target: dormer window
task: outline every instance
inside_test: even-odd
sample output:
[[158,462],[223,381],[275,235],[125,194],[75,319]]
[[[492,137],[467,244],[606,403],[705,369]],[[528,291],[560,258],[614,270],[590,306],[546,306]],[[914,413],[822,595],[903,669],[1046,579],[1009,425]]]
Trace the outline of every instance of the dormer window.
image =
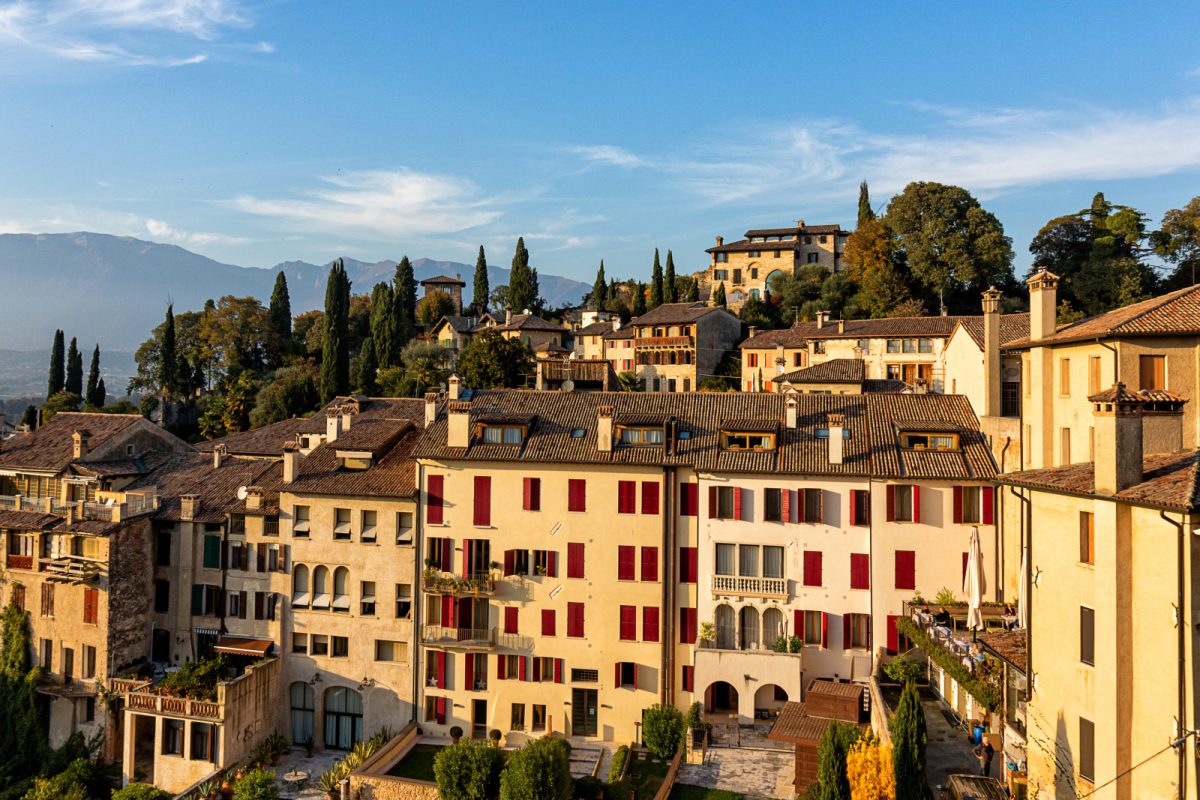
[[515,425],[500,425],[486,424],[481,426],[481,439],[486,444],[520,445],[523,438],[523,428]]
[[960,442],[958,434],[942,433],[925,433],[901,432],[900,437],[901,448],[916,450],[938,450],[943,451],[960,449]]
[[[828,439],[830,435],[829,427],[821,427],[816,429],[815,433],[816,439]],[[848,441],[851,437],[851,432],[849,428],[842,428],[842,438]],[[809,392],[812,393],[830,393],[828,392]]]
[[336,451],[336,456],[339,460],[341,468],[346,470],[361,471],[369,469],[373,466],[374,458],[374,454],[369,451]]
[[771,451],[775,449],[775,433],[728,431],[722,431],[722,449],[736,451]]
[[638,426],[618,426],[618,432],[619,440],[622,445],[639,446],[661,446],[664,441],[664,430],[660,427]]

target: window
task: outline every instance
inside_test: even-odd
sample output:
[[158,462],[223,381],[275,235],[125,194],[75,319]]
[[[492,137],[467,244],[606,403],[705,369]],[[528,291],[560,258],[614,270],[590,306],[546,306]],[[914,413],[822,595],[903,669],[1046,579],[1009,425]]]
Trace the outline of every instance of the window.
[[557,551],[535,550],[531,551],[533,566],[534,575],[549,577],[557,577]]
[[376,612],[376,586],[374,581],[362,581],[360,585],[361,596],[360,597],[360,612],[362,616],[375,616]]
[[783,490],[776,488],[767,488],[764,492],[764,521],[784,522],[782,514],[782,500],[783,492],[791,490]]
[[818,587],[823,585],[823,576],[822,551],[803,551],[803,584],[806,586]]
[[754,368],[759,366],[758,361],[759,357],[758,353],[753,352],[748,354],[748,367]]
[[535,732],[545,730],[547,722],[546,704],[532,704],[532,711],[531,730]]
[[402,641],[382,640],[375,640],[375,661],[400,662],[407,661],[407,643]]
[[[348,612],[350,609],[350,599],[348,591],[349,577],[349,570],[345,567],[339,567],[334,570],[333,577],[333,585],[332,610],[336,612]],[[314,607],[316,604],[316,597],[314,597]]]
[[888,339],[886,342],[886,352],[892,354],[901,352],[901,340],[897,339]]
[[957,521],[963,524],[982,524],[983,492],[982,487],[976,486],[955,487],[956,514],[959,518]]
[[427,480],[426,499],[426,523],[440,526],[444,521],[444,486],[445,476],[439,475],[430,475]]
[[659,609],[656,607],[643,607],[642,632],[642,641],[655,642],[659,641]]
[[51,583],[44,583],[41,587],[41,616],[46,617],[54,617],[54,595],[55,585]]
[[523,731],[525,727],[525,704],[521,703],[513,703],[511,709],[511,713],[510,730],[517,731]]
[[1101,358],[1098,356],[1091,356],[1088,360],[1088,388],[1089,396],[1097,394],[1102,391],[1101,376]]
[[351,514],[350,509],[344,508],[334,508],[334,525],[333,532],[335,540],[349,540],[351,537]]
[[850,556],[850,589],[865,590],[870,588],[870,578],[869,555],[864,553],[852,553]]
[[633,514],[636,510],[636,482],[623,480],[618,482],[617,512],[620,514]]
[[858,339],[856,345],[857,349],[861,350],[863,354],[870,354],[870,339]]
[[594,683],[599,683],[599,671],[594,669],[579,669],[573,668],[571,671],[571,682]]
[[577,602],[568,602],[567,607],[567,629],[566,636],[574,638],[581,638],[585,636],[584,611],[584,604]]
[[304,633],[293,633],[292,638],[292,652],[299,654],[306,654],[308,650],[308,635]]
[[1159,355],[1139,355],[1139,366],[1140,388],[1144,390],[1166,390],[1165,369],[1165,356]]
[[1079,718],[1079,749],[1078,770],[1080,777],[1090,782],[1094,782],[1095,776],[1095,731],[1093,722],[1084,718]]
[[1070,358],[1059,358],[1059,397],[1067,397],[1070,395]]
[[332,657],[348,657],[348,637],[340,636],[332,636]]
[[161,721],[163,726],[162,743],[162,755],[182,756],[184,739],[184,720],[165,718]]
[[913,485],[888,485],[887,492],[888,513],[887,517],[888,521],[907,522],[919,522],[919,488]]
[[297,537],[308,537],[310,528],[310,507],[298,505],[293,507],[293,535]]
[[473,480],[473,524],[478,527],[489,527],[491,522],[490,518],[491,498],[491,478],[487,476],[475,476]]
[[540,511],[540,498],[541,478],[527,477],[523,479],[523,509],[529,511]]
[[520,426],[508,425],[489,425],[482,425],[482,439],[485,444],[493,444],[520,445],[523,437],[523,430]]
[[397,527],[396,542],[399,545],[411,545],[413,542],[414,524],[414,513],[409,511],[402,511],[396,513],[396,523]]
[[933,343],[932,339],[926,338],[917,339],[918,351],[919,353],[928,354],[933,352]]
[[586,512],[586,481],[583,479],[569,479],[568,484],[568,512]]
[[696,583],[698,579],[698,548],[692,547],[680,547],[679,574],[679,581],[682,583]]
[[747,258],[757,258],[761,257],[761,251],[757,250],[747,251]]
[[717,519],[732,520],[741,518],[741,506],[742,496],[741,489],[737,487],[723,486],[717,487],[710,487],[710,517]]
[[735,544],[718,543],[715,547],[715,571],[717,575],[724,576],[731,576],[735,574],[734,558],[735,554]]
[[806,264],[815,264],[819,263],[819,253],[811,252],[806,255]]
[[807,488],[803,490],[802,507],[803,521],[807,523],[819,523],[823,521],[823,497],[824,493],[822,489]]
[[850,495],[850,524],[860,526],[870,525],[870,495],[868,490],[851,490]]
[[532,658],[533,682],[561,682],[561,660],[550,657],[533,656]]
[[630,662],[617,662],[615,666],[616,676],[616,687],[637,689],[637,664]]
[[169,613],[170,609],[170,581],[158,579],[154,581],[154,611],[157,613]]
[[1086,564],[1094,564],[1095,550],[1094,527],[1094,513],[1081,511],[1079,515],[1079,562]]
[[759,577],[759,547],[756,545],[739,545],[738,552],[738,567],[739,575],[743,577]]
[[740,450],[769,451],[775,449],[775,435],[771,433],[722,431],[722,448],[726,450]]
[[901,432],[900,437],[900,443],[902,448],[918,450],[959,450],[959,436],[955,434],[938,434]]
[[572,542],[567,545],[567,578],[577,578],[581,579],[585,577],[585,543]]
[[797,611],[797,615],[802,621],[802,636],[805,644],[823,646],[824,644],[825,615],[819,611]]
[[631,545],[618,545],[618,580],[629,581],[636,580],[636,548]]
[[298,565],[294,568],[293,577],[293,582],[292,603],[293,607],[307,607],[310,601],[309,590],[309,570],[307,566],[303,565]]
[[621,605],[619,608],[619,638],[624,641],[635,641],[637,637],[636,634],[636,615],[637,611],[636,606],[630,605]]
[[643,481],[641,489],[642,493],[641,508],[642,515],[657,515],[659,512],[659,491],[660,487],[658,483],[651,481]]
[[410,619],[412,611],[412,589],[411,584],[396,584],[395,588],[396,594],[395,618],[399,619]]
[[1095,615],[1093,609],[1080,606],[1080,662],[1089,665],[1095,665],[1095,640],[1094,619]]
[[618,426],[618,436],[620,444],[633,446],[646,445],[662,445],[664,441],[664,430],[660,427],[632,427]]
[[1060,430],[1060,458],[1059,465],[1067,465],[1071,464],[1071,429],[1063,426]]
[[209,569],[220,569],[221,565],[221,557],[222,545],[220,536],[205,535],[204,539],[203,560],[203,567]]
[[870,614],[845,614],[843,618],[843,648],[870,648]]
[[699,488],[698,484],[690,483],[680,483],[680,509],[679,513],[684,516],[697,516],[699,503]]
[[82,656],[82,677],[86,679],[94,678],[96,673],[96,647],[89,645],[83,645]]
[[916,589],[915,568],[915,551],[907,550],[896,550],[895,555],[895,588],[902,590],[912,590]]
[[41,654],[40,665],[45,672],[49,673],[53,673],[53,660],[54,644],[52,640],[48,639],[41,639]]
[[218,753],[217,742],[217,728],[209,723],[191,722],[191,759],[195,761],[205,761],[216,763]]
[[155,566],[171,566],[171,546],[172,538],[170,529],[160,529],[156,531]]
[[781,579],[784,577],[784,569],[783,565],[784,549],[782,546],[764,546],[762,549],[763,560],[762,565],[762,577],[766,578]]
[[543,609],[541,612],[541,636],[556,636],[556,611],[553,609]]
[[658,580],[658,551],[657,547],[641,547],[641,580],[644,581],[654,582]]
[[361,523],[360,536],[362,542],[374,542],[376,539],[377,517],[377,512],[373,510],[362,510],[360,517],[360,525]]
[[504,633],[509,634],[517,634],[519,631],[519,608],[514,606],[504,607]]

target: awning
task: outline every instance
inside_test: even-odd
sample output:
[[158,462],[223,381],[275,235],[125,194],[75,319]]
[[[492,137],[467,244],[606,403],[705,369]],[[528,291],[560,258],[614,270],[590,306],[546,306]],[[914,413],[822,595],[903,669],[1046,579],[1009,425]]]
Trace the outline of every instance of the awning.
[[216,652],[261,658],[266,656],[275,643],[270,639],[255,639],[233,636],[227,636],[220,638],[214,648]]

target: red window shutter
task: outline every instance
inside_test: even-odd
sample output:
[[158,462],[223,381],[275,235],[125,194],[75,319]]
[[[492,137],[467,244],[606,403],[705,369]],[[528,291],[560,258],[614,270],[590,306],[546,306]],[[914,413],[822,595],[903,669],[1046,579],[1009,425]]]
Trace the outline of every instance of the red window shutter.
[[625,514],[634,513],[634,499],[631,495],[635,494],[634,482],[622,480],[618,482],[618,513]]
[[636,607],[631,605],[621,605],[619,608],[619,637],[621,640],[630,641],[636,640]]
[[440,567],[442,571],[449,572],[452,570],[453,540],[449,538],[443,538],[440,540],[441,544],[441,562]]
[[697,637],[697,608],[680,608],[680,642],[684,644],[695,644]]
[[785,488],[780,490],[781,502],[781,521],[785,523],[791,522],[791,516],[790,511],[792,491]]
[[659,641],[659,609],[656,607],[643,607],[643,641],[655,642]]
[[542,659],[539,657],[532,657],[532,682],[540,682],[542,677],[541,672],[541,663]]
[[953,522],[956,524],[962,524],[963,520],[963,486],[953,486]]
[[807,517],[806,502],[806,489],[797,489],[797,500],[796,504],[797,510],[797,522],[805,522]]
[[708,515],[710,519],[716,519],[718,512],[718,488],[712,485],[709,489],[709,504]]
[[621,545],[618,548],[618,580],[636,580],[635,571],[635,546]]
[[504,576],[512,576],[515,572],[515,560],[516,550],[506,550],[504,554]]
[[868,554],[851,553],[850,557],[851,575],[851,589],[870,589],[869,564],[869,558]]
[[694,547],[684,548],[687,550],[686,559],[688,574],[688,582],[695,583],[698,581],[698,548]]
[[471,691],[474,687],[474,653],[465,653],[464,685],[464,690]]
[[851,649],[852,643],[852,615],[848,613],[843,615],[843,649]]
[[519,608],[515,607],[505,607],[504,612],[504,632],[510,634],[518,634],[518,629]]
[[962,552],[962,571],[961,580],[965,587],[966,579],[966,574],[968,566],[969,558],[969,552]]
[[571,637],[584,637],[584,603],[569,602],[567,606],[568,615],[567,630],[567,635]]
[[556,636],[556,612],[552,609],[543,609],[541,612],[541,634],[544,636]]
[[519,671],[518,679],[521,681],[528,681],[528,675],[527,668],[529,657],[519,657],[518,663]]
[[639,686],[639,667],[636,661],[633,665],[633,678],[631,686],[635,691]]
[[477,526],[490,526],[491,479],[489,476],[474,476],[474,505],[473,524]]
[[850,496],[849,519],[851,525],[858,525],[857,514],[857,499],[859,490],[850,490]]
[[463,543],[462,576],[466,577],[471,574],[470,554],[471,550],[470,544],[472,540],[464,538]]
[[443,509],[444,499],[444,475],[430,475],[427,480],[426,503],[427,514],[426,521],[430,524],[442,524],[444,519]]
[[895,485],[889,484],[886,488],[886,520],[890,522],[895,521]]
[[549,551],[547,554],[547,577],[558,577],[557,551]]
[[680,489],[681,507],[680,511],[681,515],[688,516],[696,516],[698,512],[698,485],[691,483],[680,483]]
[[739,487],[734,487],[733,492],[733,519],[740,521],[742,518],[742,489]]
[[694,666],[683,665],[682,670],[682,687],[685,692],[694,692]]
[[438,724],[445,724],[446,720],[447,706],[447,699],[444,697],[440,697],[436,699],[435,707],[436,715],[436,720]]
[[658,581],[658,551],[657,547],[642,547],[641,554],[641,581]]
[[984,487],[981,492],[982,496],[982,524],[986,525],[990,525],[994,524],[994,491],[993,487]]
[[915,551],[896,550],[895,555],[895,589],[915,589]]
[[559,684],[563,683],[563,666],[564,662],[562,658],[554,658],[554,682]]
[[914,484],[912,487],[912,498],[913,520],[914,523],[920,523],[920,490],[919,486]]
[[887,649],[890,654],[894,654],[898,652],[899,646],[898,642],[897,615],[888,615],[886,619],[886,625]]
[[622,670],[623,662],[616,662],[614,666],[615,666],[615,685],[618,689],[622,687]]
[[584,543],[568,543],[567,554],[567,578],[585,578],[584,558],[585,548]]
[[821,617],[821,647],[828,649],[828,615],[826,612],[822,612]]
[[443,651],[438,651],[436,655],[436,685],[438,689],[446,689],[446,653]]
[[805,612],[801,610],[794,610],[794,618],[793,635],[800,637],[802,641],[805,639]]
[[526,477],[523,482],[523,506],[524,510],[536,511],[540,510],[540,478],[536,478]]
[[641,513],[645,515],[657,515],[659,512],[659,503],[660,485],[656,482],[647,481],[642,483],[642,490]]
[[823,586],[823,576],[822,551],[804,551],[803,558],[803,578],[805,586]]
[[569,479],[568,486],[568,510],[572,512],[586,512],[586,481],[583,479]]
[[508,678],[507,673],[507,656],[500,654],[497,657],[497,680],[505,680]]

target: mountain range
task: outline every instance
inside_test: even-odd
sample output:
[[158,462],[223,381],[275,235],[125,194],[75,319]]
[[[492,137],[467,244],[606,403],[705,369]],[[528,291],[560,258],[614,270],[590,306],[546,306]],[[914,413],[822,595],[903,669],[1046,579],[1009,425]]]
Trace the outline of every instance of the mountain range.
[[[168,302],[173,302],[177,311],[200,309],[206,299],[229,295],[257,297],[266,305],[278,271],[287,275],[293,314],[323,307],[328,265],[291,260],[266,269],[222,263],[177,246],[91,232],[53,234],[0,234],[0,349],[48,351],[55,329],[62,328],[68,339],[76,335],[86,353],[98,342],[103,350],[131,350],[141,343],[162,319]],[[549,306],[579,303],[591,285],[563,277],[539,273],[541,294]],[[376,282],[391,280],[396,262],[388,260],[371,263],[344,258],[354,293],[368,293]],[[458,275],[467,283],[463,302],[471,302],[474,265],[420,258],[412,261],[417,281],[438,275]],[[509,270],[488,265],[491,288],[508,283]]]

